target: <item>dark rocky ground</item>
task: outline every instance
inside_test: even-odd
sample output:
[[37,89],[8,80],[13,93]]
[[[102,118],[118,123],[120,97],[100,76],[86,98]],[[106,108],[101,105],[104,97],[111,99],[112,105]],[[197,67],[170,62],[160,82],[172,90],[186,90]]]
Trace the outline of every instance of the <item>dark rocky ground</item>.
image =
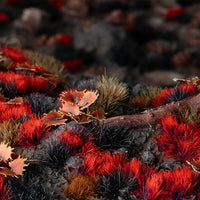
[[[98,89],[99,76],[104,75],[115,77],[123,84],[119,87],[126,88],[132,103],[126,99],[118,106],[114,107],[114,112],[108,108],[106,117],[140,113],[154,106],[138,102],[135,97],[146,97],[151,95],[143,95],[144,91],[149,91],[149,86],[158,86],[160,90],[165,87],[174,87],[178,84],[172,78],[181,79],[198,76],[200,71],[200,2],[196,0],[189,1],[185,0],[2,0],[0,4],[0,47],[8,46],[54,57],[64,65],[67,72],[64,78],[67,84],[62,86],[60,90],[54,91],[54,95],[50,96],[38,94],[29,94],[25,97],[33,112],[42,115],[60,107],[56,96],[63,90],[74,88],[82,90],[89,88],[93,90]],[[126,155],[126,161],[130,162],[134,157],[146,165],[150,172],[152,165],[156,174],[163,170],[172,172],[175,168],[185,166],[186,159],[176,159],[172,156],[166,158],[164,152],[158,150],[154,137],[162,131],[156,126],[141,127],[136,129],[109,127],[99,124],[95,125],[91,123],[84,125],[80,125],[73,121],[51,129],[51,135],[40,143],[37,148],[33,147],[22,149],[16,148],[17,153],[30,160],[29,166],[22,177],[5,180],[14,195],[11,199],[15,200],[70,199],[81,200],[81,197],[74,195],[68,196],[63,194],[64,187],[72,171],[77,171],[82,175],[95,175],[91,171],[87,171],[86,158],[89,154],[88,152],[83,155],[77,150],[64,148],[56,136],[66,129],[73,129],[76,133],[77,127],[81,129],[81,137],[83,141],[93,138],[96,146],[103,152],[109,152],[113,155]],[[114,170],[109,173],[96,172],[100,189],[93,190],[99,193],[83,199],[91,199],[95,196],[99,200],[168,199],[200,199],[200,189],[196,188],[188,193],[167,198],[161,195],[163,189],[157,190],[157,196],[149,195],[135,189],[134,178],[127,177],[126,171]],[[192,96],[189,89],[181,96],[176,88],[175,94],[171,95],[165,103],[181,100],[185,97]],[[11,99],[20,95],[9,88],[1,86],[3,95]],[[120,167],[128,166],[121,161]],[[97,133],[93,137],[92,133]],[[150,177],[150,173],[145,177]],[[99,164],[100,167],[106,167]],[[139,186],[145,190],[143,186]]]

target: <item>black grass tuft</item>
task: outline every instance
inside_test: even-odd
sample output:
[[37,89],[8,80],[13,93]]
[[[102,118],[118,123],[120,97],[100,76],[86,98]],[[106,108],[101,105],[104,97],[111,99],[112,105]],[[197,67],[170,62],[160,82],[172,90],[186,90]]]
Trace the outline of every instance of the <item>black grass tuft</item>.
[[5,84],[0,81],[0,93],[4,95],[6,97],[10,99],[12,99],[18,96],[19,91],[14,85],[14,81],[12,82],[13,81],[9,81],[12,83]]
[[50,191],[45,191],[48,189],[46,189],[37,181],[30,184],[22,183],[24,182],[17,178],[13,178],[12,180],[8,181],[8,185],[11,186],[12,192],[12,200],[53,200],[53,196]]
[[190,92],[189,90],[185,88],[175,87],[173,91],[172,89],[169,95],[167,97],[169,101],[170,102],[174,102],[172,101],[176,102],[184,99],[190,96],[191,96]]
[[114,172],[111,174],[106,175],[101,178],[100,181],[101,190],[104,195],[107,199],[117,200],[120,199],[124,199],[128,197],[131,190],[131,187],[133,187],[135,183],[133,178],[130,178],[126,176],[124,172],[123,172],[117,171],[119,172]]
[[46,96],[43,94],[33,93],[26,97],[26,99],[27,103],[31,105],[31,108],[34,113],[39,114],[49,113],[51,110],[58,109],[59,105],[59,103],[57,99],[52,97]]
[[42,161],[48,166],[53,169],[61,168],[65,166],[66,162],[66,161],[70,156],[70,152],[71,152],[70,148],[69,148],[63,144],[60,140],[56,140],[56,141],[51,142],[47,145],[47,149],[45,153],[44,152],[44,157],[42,157]]
[[124,150],[128,151],[130,147],[131,147],[133,142],[131,139],[131,134],[129,130],[122,128],[116,128],[104,126],[100,126],[95,128],[95,132],[97,132],[97,134],[95,134],[96,138],[96,145],[102,148],[103,150],[116,151],[123,148]]

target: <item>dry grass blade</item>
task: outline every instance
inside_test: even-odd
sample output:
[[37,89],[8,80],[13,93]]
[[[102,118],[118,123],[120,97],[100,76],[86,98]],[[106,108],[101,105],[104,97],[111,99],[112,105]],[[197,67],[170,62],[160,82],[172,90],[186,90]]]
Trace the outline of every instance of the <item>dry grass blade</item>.
[[199,123],[200,116],[199,116],[198,112],[195,108],[191,107],[185,110],[180,110],[179,108],[179,115],[181,118],[181,120],[187,123],[188,123],[192,124],[196,122]]
[[0,123],[0,142],[4,142],[3,141],[12,146],[16,142],[15,140],[16,136],[17,138],[19,134],[19,128],[20,124],[18,123],[17,123],[11,119],[10,120],[2,121],[4,122]]
[[54,74],[56,74],[60,76],[58,77],[64,78],[65,74],[66,76],[66,70],[65,72],[64,66],[61,62],[57,60],[52,57],[45,55],[40,54],[30,51],[26,51],[28,50],[24,51],[26,57],[32,64],[36,64],[40,65],[48,70]]
[[100,189],[98,181],[98,178],[93,176],[86,176],[74,174],[69,177],[69,184],[68,182],[65,186],[64,193],[65,196],[70,198],[74,200],[92,200],[96,199],[96,195],[99,193]]
[[119,107],[123,104],[125,100],[127,100],[129,96],[128,93],[128,89],[124,84],[119,82],[118,79],[112,77],[102,76],[99,81],[99,85],[100,85],[98,89],[99,91],[99,96],[96,102],[92,105],[90,110],[93,111],[98,110],[102,110],[109,115],[112,115],[116,110]]

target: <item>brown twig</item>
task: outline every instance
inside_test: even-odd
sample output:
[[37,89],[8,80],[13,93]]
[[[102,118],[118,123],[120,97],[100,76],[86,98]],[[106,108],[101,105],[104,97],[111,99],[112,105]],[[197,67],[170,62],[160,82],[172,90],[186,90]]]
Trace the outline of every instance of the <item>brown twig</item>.
[[182,110],[187,109],[192,107],[193,108],[197,110],[200,106],[200,94],[197,95],[177,102],[173,102],[164,106],[160,107],[157,108],[153,110],[143,114],[131,115],[118,116],[106,119],[100,122],[103,125],[118,127],[124,127],[132,129],[136,129],[142,127],[144,127],[150,125],[154,125],[162,116],[170,113],[175,114],[179,111]]

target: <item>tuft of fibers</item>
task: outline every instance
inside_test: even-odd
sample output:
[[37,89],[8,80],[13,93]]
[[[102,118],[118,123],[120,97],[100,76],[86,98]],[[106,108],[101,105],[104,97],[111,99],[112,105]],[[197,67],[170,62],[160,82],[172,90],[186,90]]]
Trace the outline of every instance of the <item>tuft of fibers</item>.
[[100,189],[98,181],[98,178],[94,176],[85,176],[78,174],[72,174],[68,179],[69,181],[70,182],[65,184],[64,194],[65,196],[74,200],[92,200],[96,199],[97,194],[99,193]]
[[106,76],[102,76],[99,80],[99,86],[98,90],[99,92],[99,96],[95,103],[91,106],[91,110],[102,110],[108,115],[106,116],[111,116],[117,113],[118,111],[116,110],[126,102],[124,101],[127,101],[129,97],[129,92],[128,87],[124,84],[119,82],[118,79],[111,77]]

